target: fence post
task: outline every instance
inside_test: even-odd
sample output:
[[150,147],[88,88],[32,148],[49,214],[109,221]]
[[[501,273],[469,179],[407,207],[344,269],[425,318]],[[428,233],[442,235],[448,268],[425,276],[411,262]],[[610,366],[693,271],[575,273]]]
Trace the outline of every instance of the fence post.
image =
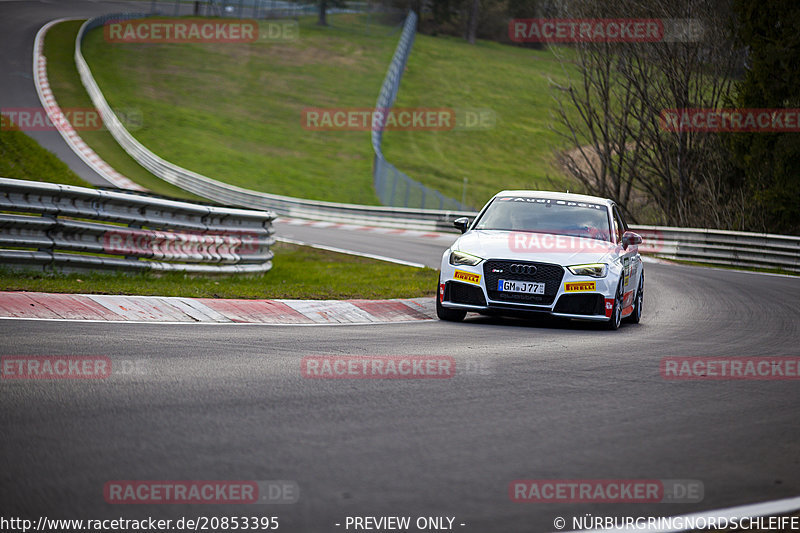
[[393,180],[392,181],[391,199],[388,205],[393,206],[395,205],[395,197],[397,182],[397,176],[395,175]]

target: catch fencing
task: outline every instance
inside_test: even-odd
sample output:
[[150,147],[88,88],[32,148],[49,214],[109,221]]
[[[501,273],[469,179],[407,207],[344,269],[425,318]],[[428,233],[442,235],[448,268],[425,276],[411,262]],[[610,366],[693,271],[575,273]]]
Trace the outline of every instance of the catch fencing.
[[[383,205],[394,206],[413,207],[423,209],[436,209],[465,210],[470,209],[457,200],[444,196],[438,191],[428,187],[409,177],[387,161],[382,151],[383,127],[372,129],[371,139],[374,152],[373,177],[375,191]],[[384,80],[375,106],[376,112],[386,113],[392,108],[397,96],[402,78],[415,38],[417,23],[417,14],[411,10],[406,19],[401,36]]]

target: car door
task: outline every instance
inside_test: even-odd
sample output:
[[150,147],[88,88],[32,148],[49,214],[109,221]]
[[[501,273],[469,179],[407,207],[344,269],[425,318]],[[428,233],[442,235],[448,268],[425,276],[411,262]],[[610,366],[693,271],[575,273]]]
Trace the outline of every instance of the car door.
[[[623,270],[623,313],[629,312],[633,302],[634,291],[636,288],[641,270],[641,259],[639,255],[637,246],[629,246],[627,249],[621,250],[621,259]],[[627,230],[627,226],[616,204],[612,211],[615,236],[618,244],[622,247],[622,236]]]

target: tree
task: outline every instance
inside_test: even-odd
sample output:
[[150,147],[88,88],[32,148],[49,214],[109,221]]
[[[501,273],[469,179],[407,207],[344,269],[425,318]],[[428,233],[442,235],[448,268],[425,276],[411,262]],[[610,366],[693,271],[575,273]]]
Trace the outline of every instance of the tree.
[[728,20],[730,10],[727,0],[686,0],[677,4],[655,0],[624,0],[571,5],[567,18],[620,18],[621,12],[627,18],[700,19],[704,29],[703,37],[674,33],[675,28],[667,28],[668,37],[658,42],[605,43],[601,42],[579,43],[574,48],[578,78],[566,86],[556,86],[558,130],[574,147],[560,154],[563,166],[592,194],[614,198],[634,221],[643,206],[634,203],[646,201],[658,211],[658,222],[681,226],[727,227],[739,221],[744,199],[731,187],[726,177],[731,170],[730,157],[719,134],[667,130],[662,120],[664,110],[690,108],[718,108],[731,95],[731,80],[738,55],[731,42]]
[[318,17],[317,25],[324,26],[328,26],[327,15],[327,11],[328,7],[344,7],[344,0],[319,0],[319,4]]
[[[736,105],[743,108],[800,108],[800,71],[797,67],[800,62],[800,5],[794,0],[776,0],[769,2],[757,0],[734,0],[734,9],[737,16],[739,42],[748,49],[748,64],[743,78],[737,85]],[[730,143],[737,169],[736,176],[748,189],[753,201],[763,209],[765,230],[800,234],[800,134],[793,132],[739,133],[730,135]]]
[[327,0],[319,0],[319,11],[317,25],[324,26],[328,26],[327,19]]

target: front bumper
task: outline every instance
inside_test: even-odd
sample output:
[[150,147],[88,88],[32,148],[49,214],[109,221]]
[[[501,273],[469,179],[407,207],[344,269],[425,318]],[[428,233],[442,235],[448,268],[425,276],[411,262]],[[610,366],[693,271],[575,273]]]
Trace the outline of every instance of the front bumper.
[[[545,313],[555,316],[585,320],[606,321],[610,319],[618,279],[610,273],[604,278],[593,278],[586,276],[575,276],[559,265],[529,261],[492,260],[484,261],[475,267],[465,266],[453,266],[443,259],[438,297],[443,307],[489,314],[510,314]],[[498,291],[499,279],[545,283],[545,295],[528,295]],[[535,266],[535,274],[511,274],[505,266]]]

